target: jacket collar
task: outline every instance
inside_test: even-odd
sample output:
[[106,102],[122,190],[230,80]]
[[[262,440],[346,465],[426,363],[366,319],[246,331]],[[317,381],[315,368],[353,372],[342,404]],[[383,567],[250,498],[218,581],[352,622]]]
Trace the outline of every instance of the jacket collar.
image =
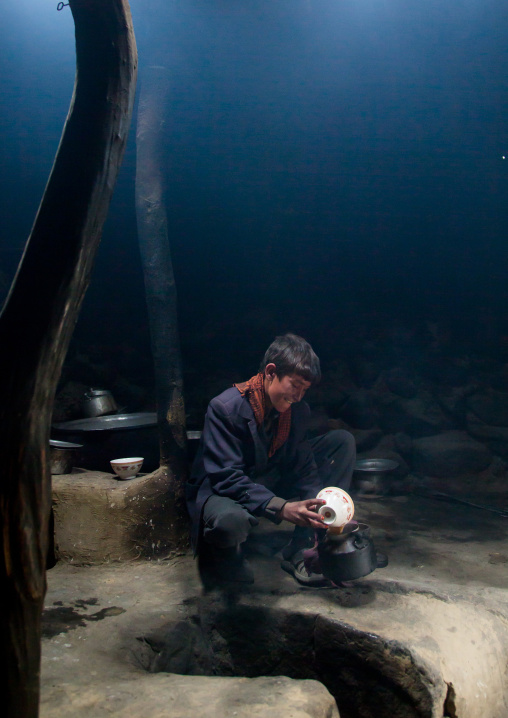
[[253,439],[255,450],[255,469],[257,473],[267,468],[268,460],[268,448],[262,440],[258,429],[252,408],[247,398],[244,397],[239,408],[239,415],[246,419]]

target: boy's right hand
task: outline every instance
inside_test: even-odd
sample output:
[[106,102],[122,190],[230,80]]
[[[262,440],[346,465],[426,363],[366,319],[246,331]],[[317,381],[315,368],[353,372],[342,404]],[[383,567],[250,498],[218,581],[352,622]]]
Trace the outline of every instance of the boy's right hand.
[[326,527],[321,516],[317,514],[318,508],[326,503],[326,501],[315,498],[293,502],[287,502],[280,511],[281,518],[299,526],[309,527],[317,529]]

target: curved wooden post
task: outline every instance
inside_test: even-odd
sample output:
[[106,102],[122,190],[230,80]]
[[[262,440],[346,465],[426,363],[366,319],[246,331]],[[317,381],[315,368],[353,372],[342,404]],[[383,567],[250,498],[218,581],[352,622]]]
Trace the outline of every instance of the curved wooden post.
[[76,80],[70,109],[55,161],[25,252],[0,319],[0,511],[2,530],[2,555],[0,563],[0,593],[4,604],[0,616],[0,653],[2,659],[2,695],[6,698],[8,718],[31,718],[38,715],[40,656],[40,620],[45,590],[45,573],[51,493],[51,480],[48,457],[50,420],[57,382],[90,275],[125,146],[132,115],[137,68],[137,55],[128,0],[70,0],[76,35]]

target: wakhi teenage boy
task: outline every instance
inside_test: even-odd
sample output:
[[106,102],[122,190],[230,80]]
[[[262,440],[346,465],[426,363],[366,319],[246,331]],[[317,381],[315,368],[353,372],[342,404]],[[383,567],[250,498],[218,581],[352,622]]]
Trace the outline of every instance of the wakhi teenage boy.
[[255,577],[243,554],[242,545],[261,516],[277,524],[284,520],[296,525],[290,543],[284,547],[282,567],[303,585],[320,586],[327,582],[322,575],[309,573],[304,565],[303,550],[311,545],[316,530],[325,528],[317,511],[324,502],[315,498],[323,487],[332,485],[348,490],[351,482],[356,456],[354,437],[345,430],[335,430],[309,440],[307,436],[310,409],[303,399],[305,392],[321,378],[319,359],[308,342],[294,333],[276,337],[266,352],[258,373],[248,381],[234,385],[213,399],[208,407],[199,448],[186,489],[187,504],[192,523],[191,532],[192,544],[198,556],[200,574],[205,589],[252,583]]

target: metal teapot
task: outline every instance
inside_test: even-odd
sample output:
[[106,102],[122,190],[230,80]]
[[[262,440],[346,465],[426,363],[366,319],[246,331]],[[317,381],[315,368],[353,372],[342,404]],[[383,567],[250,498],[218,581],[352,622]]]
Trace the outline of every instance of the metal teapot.
[[381,554],[377,554],[372,540],[370,536],[370,527],[362,522],[347,528],[341,533],[334,533],[329,530],[318,546],[318,551],[321,569],[324,576],[335,583],[357,579],[367,575],[376,569],[387,565],[387,558]]
[[89,391],[84,394],[82,406],[84,417],[91,418],[118,413],[118,407],[110,391],[109,390],[89,388]]

